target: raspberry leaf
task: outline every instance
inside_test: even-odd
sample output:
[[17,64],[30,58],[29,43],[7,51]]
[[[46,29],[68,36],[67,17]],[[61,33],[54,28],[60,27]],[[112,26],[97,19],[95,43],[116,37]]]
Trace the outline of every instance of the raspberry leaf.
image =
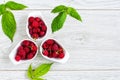
[[79,14],[76,10],[77,9],[71,8],[73,7],[68,7],[67,13],[72,17],[82,22],[81,16]]
[[33,73],[33,77],[36,78],[37,78],[44,75],[49,71],[51,66],[53,63],[47,63],[49,64],[45,63],[47,64],[43,64],[37,67]]
[[27,74],[28,78],[32,79],[32,75],[33,69],[32,71],[32,66],[31,63],[28,69]]
[[62,12],[68,9],[67,8],[67,7],[63,5],[60,5],[56,7],[51,11],[51,13],[55,13]]
[[6,8],[4,4],[1,4],[0,7],[0,15],[2,15],[6,10]]
[[12,10],[22,10],[26,8],[28,7],[22,4],[18,3],[17,3],[13,1],[8,1],[5,5],[6,7]]
[[13,13],[9,11],[5,11],[7,12],[4,12],[2,16],[2,21],[1,19],[2,23],[2,27],[3,31],[5,34],[6,35],[10,38],[11,41],[13,41],[13,38],[16,31],[16,23]]
[[56,16],[53,20],[51,25],[52,31],[53,32],[55,32],[62,28],[63,25],[66,19],[67,15],[67,13],[65,12],[61,12],[57,15],[59,16]]

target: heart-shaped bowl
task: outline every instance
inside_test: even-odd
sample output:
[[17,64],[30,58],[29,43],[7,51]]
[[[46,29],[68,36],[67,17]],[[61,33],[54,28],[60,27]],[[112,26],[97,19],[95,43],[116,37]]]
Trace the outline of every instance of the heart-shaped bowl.
[[16,65],[19,64],[27,62],[32,60],[36,57],[38,52],[38,48],[37,44],[33,41],[29,39],[23,39],[25,40],[21,40],[14,48],[9,55],[9,57],[12,63]]
[[41,41],[45,38],[50,34],[51,34],[51,30],[50,29],[47,25],[44,18],[43,17],[40,11],[34,11],[36,12],[32,12],[28,14],[26,27],[26,31],[29,38],[37,41]]
[[[66,63],[68,61],[69,57],[69,53],[68,52],[58,40],[52,38],[48,38],[46,39],[41,43],[40,48],[40,52],[41,54],[44,58],[53,62],[62,63]],[[52,44],[51,48],[49,44],[49,46],[48,48],[47,43]],[[50,42],[50,40],[53,40],[54,43]],[[58,45],[58,49],[56,45],[56,43]],[[62,54],[63,52],[64,54],[65,55]],[[61,51],[62,51],[62,52],[61,53]],[[52,55],[52,56],[51,57],[51,55]]]

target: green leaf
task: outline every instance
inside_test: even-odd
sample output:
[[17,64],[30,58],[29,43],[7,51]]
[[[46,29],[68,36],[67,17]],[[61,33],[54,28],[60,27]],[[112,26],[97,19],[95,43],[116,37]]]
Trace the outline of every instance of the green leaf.
[[50,12],[55,13],[62,12],[68,9],[67,8],[67,7],[63,5],[60,5],[56,7]]
[[38,78],[34,78],[31,80],[44,80],[46,79]]
[[28,69],[27,74],[28,78],[32,79],[32,71],[33,73],[32,68],[32,66],[31,63]]
[[41,76],[45,74],[49,71],[52,64],[53,63],[49,63],[47,64],[43,64],[37,67],[33,73],[33,77],[36,78]]
[[67,15],[67,13],[65,12],[61,12],[57,15],[59,16],[56,16],[53,20],[51,25],[52,31],[53,32],[57,31],[62,28],[63,25],[66,19]]
[[1,4],[0,7],[0,15],[4,13],[6,10],[6,8],[4,4]]
[[13,1],[8,1],[5,5],[6,7],[12,10],[22,10],[26,8],[28,7],[22,4],[18,3],[17,3]]
[[2,29],[6,36],[7,35],[11,41],[13,41],[13,38],[16,31],[16,23],[13,13],[9,11],[8,11],[4,12],[4,14],[2,16],[2,21],[1,19],[2,23]]
[[68,7],[67,13],[72,17],[82,22],[81,16],[79,14],[76,10],[77,9],[71,8],[73,7]]

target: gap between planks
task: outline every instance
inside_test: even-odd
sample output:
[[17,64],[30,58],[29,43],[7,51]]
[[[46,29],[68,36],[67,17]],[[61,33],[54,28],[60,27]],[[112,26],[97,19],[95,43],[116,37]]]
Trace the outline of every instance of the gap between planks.
[[[85,10],[90,11],[120,11],[120,9],[75,9],[78,10],[80,10],[87,11]],[[25,11],[29,11],[34,10],[32,11],[40,10],[44,11],[45,10],[53,10],[51,9],[25,9]]]
[[[49,70],[53,72],[53,71],[57,72],[58,71],[96,71],[94,72],[99,71],[120,71],[120,69],[83,69],[79,70]],[[1,71],[28,71],[26,70],[0,70]]]

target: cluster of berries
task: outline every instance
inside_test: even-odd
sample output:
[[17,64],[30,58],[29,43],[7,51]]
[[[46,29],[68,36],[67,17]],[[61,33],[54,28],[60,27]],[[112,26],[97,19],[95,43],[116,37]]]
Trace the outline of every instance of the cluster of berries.
[[42,37],[45,36],[47,29],[47,28],[44,22],[41,18],[37,17],[31,17],[33,16],[29,17],[28,22],[28,27],[30,36],[34,39],[37,39]]
[[64,58],[65,54],[63,49],[56,41],[52,39],[49,39],[45,41],[42,46],[43,50],[43,52],[42,52],[44,56],[46,56],[50,58],[57,58],[61,59]]
[[17,61],[24,60],[32,59],[35,55],[37,51],[37,47],[33,42],[28,40],[23,40],[25,41],[22,41],[16,52],[15,60]]

